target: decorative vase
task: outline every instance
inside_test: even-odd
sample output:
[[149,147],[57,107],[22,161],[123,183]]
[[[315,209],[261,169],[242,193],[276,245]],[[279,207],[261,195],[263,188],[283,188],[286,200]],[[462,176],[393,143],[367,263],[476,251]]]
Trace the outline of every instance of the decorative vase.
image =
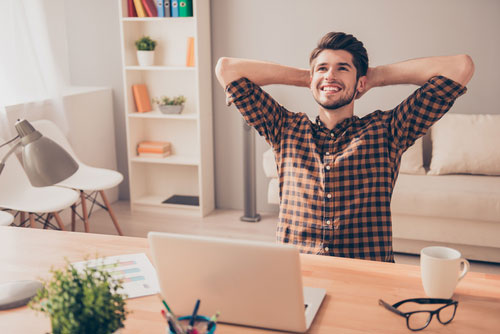
[[150,51],[144,51],[138,50],[137,53],[137,59],[140,66],[152,66],[154,63],[154,50]]
[[159,105],[159,107],[160,111],[164,114],[179,114],[181,113],[184,106],[185,105]]

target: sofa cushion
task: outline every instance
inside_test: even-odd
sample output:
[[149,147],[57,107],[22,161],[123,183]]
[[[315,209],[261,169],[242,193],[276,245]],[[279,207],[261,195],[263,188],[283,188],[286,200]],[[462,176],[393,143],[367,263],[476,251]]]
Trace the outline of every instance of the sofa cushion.
[[403,154],[401,160],[400,169],[400,173],[409,174],[425,174],[425,169],[423,166],[423,142],[422,138],[417,139],[414,144],[407,149]]
[[431,131],[432,147],[432,156],[429,174],[433,175],[459,173],[493,175],[500,175],[500,145],[498,145],[500,138],[500,115],[481,115],[447,114],[433,126]]
[[500,222],[500,177],[472,175],[446,175],[440,176],[418,175],[408,175],[400,174],[396,183],[391,204],[392,213],[432,217],[440,217]]

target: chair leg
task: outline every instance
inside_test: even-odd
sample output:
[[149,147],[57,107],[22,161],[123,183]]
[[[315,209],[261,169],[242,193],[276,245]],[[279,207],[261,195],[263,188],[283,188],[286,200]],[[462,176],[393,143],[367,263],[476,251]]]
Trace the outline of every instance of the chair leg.
[[71,230],[74,231],[75,231],[75,219],[76,213],[75,214],[76,207],[74,203],[71,207]]
[[103,190],[99,191],[102,198],[107,208],[109,214],[117,231],[120,236],[123,236],[123,234],[116,218],[113,211],[112,212],[111,206]]
[[29,213],[30,227],[33,228],[35,227],[35,222],[34,215],[33,213]]
[[65,228],[63,223],[58,213],[56,212],[54,212],[52,213],[57,222],[57,223],[59,227],[62,231],[65,231]]
[[82,209],[84,221],[85,232],[88,233],[89,233],[89,225],[87,208],[86,204],[86,200],[85,195],[83,191],[80,191],[80,194]]

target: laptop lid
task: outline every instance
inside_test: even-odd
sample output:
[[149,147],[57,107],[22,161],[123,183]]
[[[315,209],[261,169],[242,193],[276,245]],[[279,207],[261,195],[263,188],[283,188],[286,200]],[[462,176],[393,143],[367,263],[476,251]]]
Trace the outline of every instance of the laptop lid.
[[[210,316],[220,311],[219,321],[235,324],[298,332],[306,331],[312,320],[306,321],[299,253],[295,246],[244,240],[234,240],[211,237],[150,232],[148,236],[151,247],[159,281],[161,294],[172,310],[177,316],[190,315],[196,300],[201,299],[200,309],[197,314]],[[324,296],[324,289],[318,304],[308,311],[317,310]]]

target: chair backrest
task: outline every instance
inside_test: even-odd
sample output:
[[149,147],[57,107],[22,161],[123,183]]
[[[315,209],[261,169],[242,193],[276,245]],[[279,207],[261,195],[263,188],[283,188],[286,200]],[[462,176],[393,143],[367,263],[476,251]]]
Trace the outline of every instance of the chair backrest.
[[[33,188],[20,162],[14,153],[7,160],[4,168],[0,176],[0,204],[3,202],[2,199],[14,196],[16,194],[21,194],[28,189]],[[0,148],[0,159],[4,157],[7,152],[8,152],[10,148],[8,145]],[[0,138],[0,144],[6,141],[2,138]]]
[[56,124],[51,121],[47,120],[39,120],[35,121],[31,121],[32,126],[43,135],[52,140],[58,144],[62,147],[81,165],[81,162],[76,155],[66,137]]

